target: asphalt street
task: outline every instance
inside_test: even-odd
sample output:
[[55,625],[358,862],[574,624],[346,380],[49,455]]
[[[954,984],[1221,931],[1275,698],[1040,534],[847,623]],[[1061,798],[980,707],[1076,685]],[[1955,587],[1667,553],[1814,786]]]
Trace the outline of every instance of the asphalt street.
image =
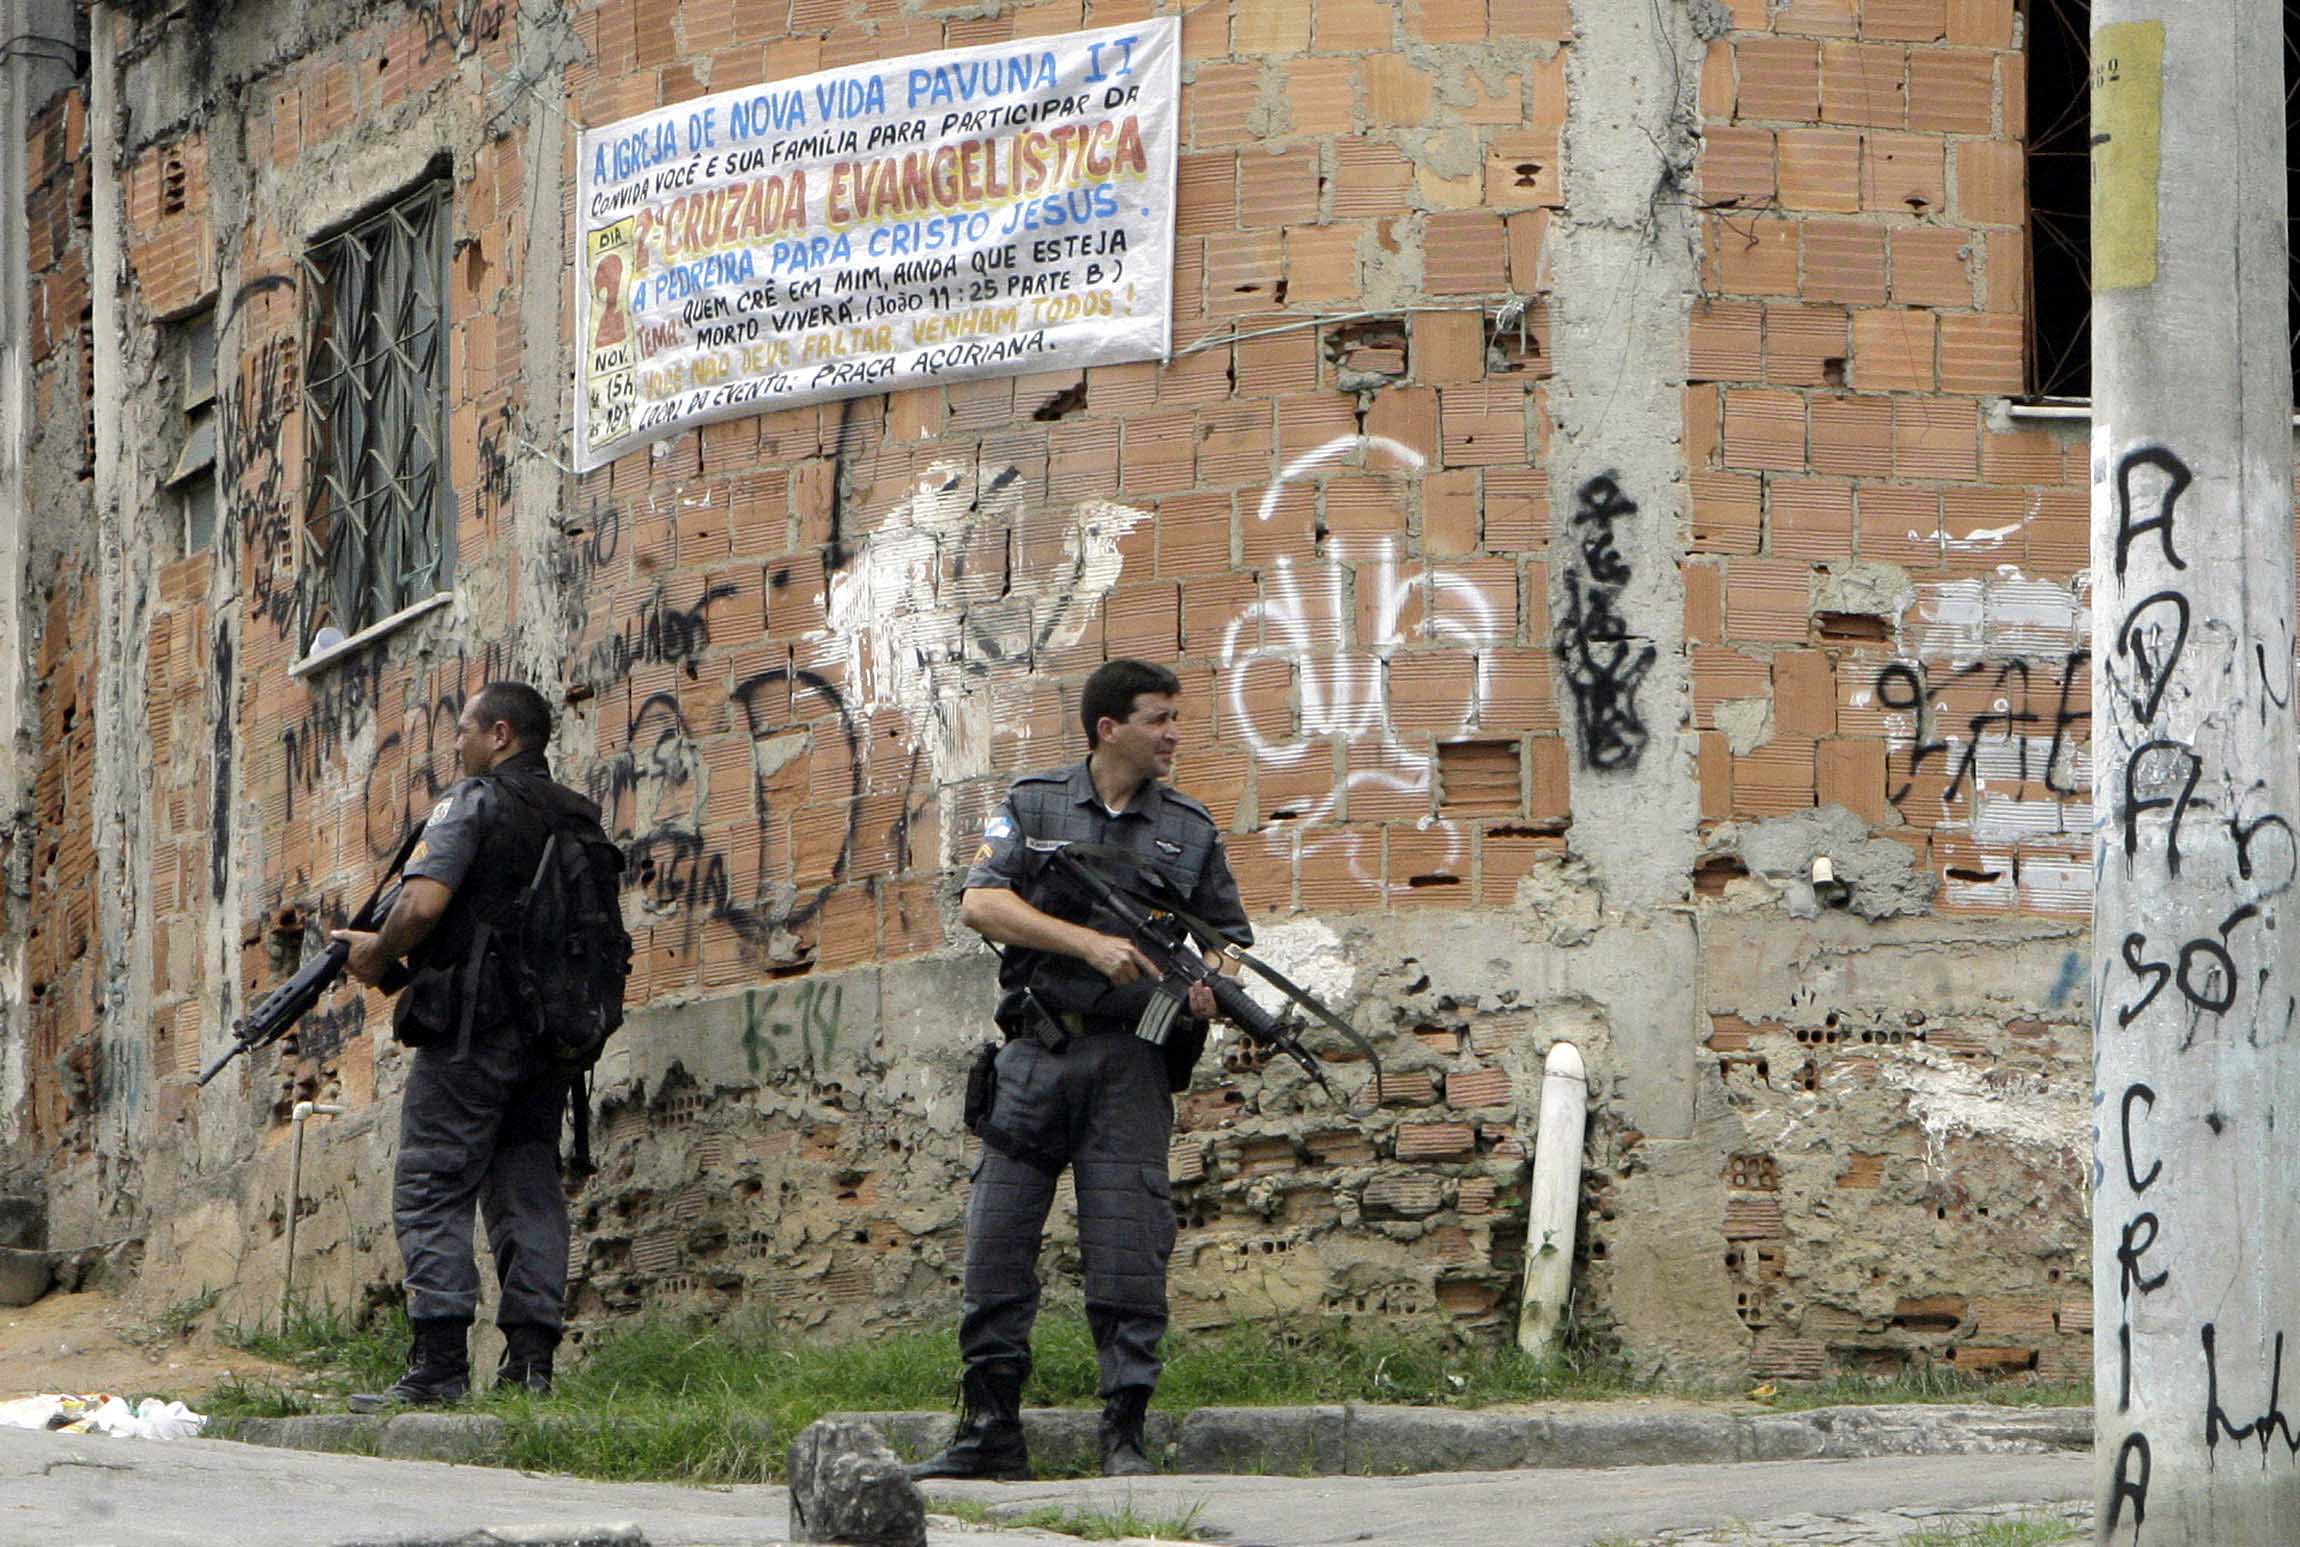
[[[350,1543],[450,1544],[487,1528],[500,1539],[575,1542],[578,1531],[630,1524],[651,1547],[758,1547],[787,1541],[787,1492],[770,1486],[697,1488],[658,1484],[607,1484],[491,1468],[294,1451],[215,1440],[139,1441],[0,1430],[0,1543],[10,1547],[332,1547]],[[1789,1516],[1850,1515],[1891,1509],[1948,1510],[2080,1499],[2091,1491],[2089,1454],[1979,1455],[1367,1477],[1178,1476],[1131,1483],[933,1484],[929,1496],[977,1498],[999,1515],[1054,1504],[1101,1509],[1128,1502],[1141,1517],[1196,1510],[1200,1536],[1245,1547],[1319,1547],[1347,1542],[1566,1547],[1687,1530],[1750,1526]],[[936,1521],[931,1540],[978,1547],[1043,1546],[1077,1538]]]

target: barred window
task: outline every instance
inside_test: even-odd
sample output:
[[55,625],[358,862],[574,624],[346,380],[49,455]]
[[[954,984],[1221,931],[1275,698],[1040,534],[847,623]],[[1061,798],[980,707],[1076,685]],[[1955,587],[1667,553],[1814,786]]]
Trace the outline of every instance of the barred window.
[[443,179],[426,183],[391,206],[313,244],[304,256],[302,288],[307,365],[303,390],[307,467],[299,594],[306,646],[325,627],[351,635],[442,589],[452,575],[453,511],[445,454],[447,329],[445,316],[449,184]]

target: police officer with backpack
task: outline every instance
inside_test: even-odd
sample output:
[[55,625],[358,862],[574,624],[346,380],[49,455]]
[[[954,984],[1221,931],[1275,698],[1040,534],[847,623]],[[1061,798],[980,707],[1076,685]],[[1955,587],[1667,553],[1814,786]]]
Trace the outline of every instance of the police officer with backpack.
[[963,1423],[951,1445],[910,1470],[914,1478],[1027,1478],[1031,1471],[1019,1414],[1041,1284],[1034,1266],[1060,1171],[1074,1171],[1087,1312],[1100,1366],[1102,1471],[1108,1476],[1148,1474],[1143,1421],[1162,1366],[1158,1348],[1167,1324],[1167,1267],[1176,1234],[1167,1167],[1175,1090],[1184,1087],[1216,1003],[1203,983],[1189,989],[1186,1026],[1167,1028],[1163,1046],[1135,1033],[1153,1017],[1171,1020],[1172,1001],[1153,1002],[1158,969],[1101,903],[1073,893],[1044,864],[1047,852],[1069,843],[1126,851],[1135,865],[1154,870],[1192,914],[1241,947],[1253,939],[1216,822],[1202,804],[1164,783],[1178,746],[1178,678],[1157,664],[1116,659],[1097,669],[1081,691],[1081,718],[1089,753],[1080,763],[1019,778],[987,824],[963,893],[961,921],[1003,947],[998,1022],[1008,1038],[993,1060],[989,1109],[969,1122],[985,1143],[968,1206],[961,1329]]
[[[601,978],[614,989],[613,1022],[620,1019],[620,986],[629,948],[618,916],[603,924],[591,897],[579,928],[564,917],[574,905],[547,884],[564,869],[554,855],[619,866],[591,801],[551,780],[545,754],[553,723],[544,697],[527,684],[495,681],[472,696],[456,723],[461,778],[435,806],[403,873],[400,891],[378,932],[337,931],[351,947],[347,968],[370,986],[403,957],[412,971],[393,1011],[394,1036],[415,1050],[405,1090],[393,1195],[394,1227],[404,1260],[413,1345],[406,1372],[388,1392],[353,1396],[354,1409],[453,1402],[470,1388],[468,1336],[480,1296],[473,1240],[474,1208],[484,1219],[500,1282],[498,1319],[506,1344],[497,1384],[547,1393],[563,1325],[570,1228],[557,1147],[576,1067],[554,1053],[574,1031],[534,1012],[536,975],[556,965],[534,962],[526,920],[542,891],[555,928],[571,948],[607,958]],[[613,909],[612,871],[596,882]]]

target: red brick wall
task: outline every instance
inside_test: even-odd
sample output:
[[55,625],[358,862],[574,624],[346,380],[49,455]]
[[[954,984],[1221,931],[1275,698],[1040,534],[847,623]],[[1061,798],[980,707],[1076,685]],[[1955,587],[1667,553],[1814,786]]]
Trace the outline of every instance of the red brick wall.
[[[1693,315],[1687,401],[1696,525],[1686,571],[1706,818],[1763,817],[1833,800],[1879,823],[1941,878],[1947,909],[2089,915],[2088,629],[2075,579],[2089,561],[2084,442],[2041,430],[1991,431],[1982,400],[2023,390],[2025,73],[2014,45],[2012,0],[1844,0],[1735,8],[1739,29],[1709,45],[1700,82],[1706,147],[1699,175],[1704,214],[1702,296]],[[1915,603],[1893,629],[1809,616],[1816,585],[1853,559],[1898,565],[1916,585]],[[1717,703],[1771,692],[1776,730],[1772,744],[1737,758],[1713,719]]]
[[[25,598],[39,644],[32,675],[38,752],[29,861],[30,897],[21,919],[25,945],[30,1137],[37,1147],[87,1147],[103,1088],[94,1011],[106,964],[96,926],[97,872],[94,784],[96,734],[93,559],[83,544],[51,573],[34,577]],[[89,292],[90,175],[84,94],[76,89],[60,94],[31,116],[25,149],[30,295],[27,357],[32,393],[27,468],[86,497],[93,458],[92,335]]]

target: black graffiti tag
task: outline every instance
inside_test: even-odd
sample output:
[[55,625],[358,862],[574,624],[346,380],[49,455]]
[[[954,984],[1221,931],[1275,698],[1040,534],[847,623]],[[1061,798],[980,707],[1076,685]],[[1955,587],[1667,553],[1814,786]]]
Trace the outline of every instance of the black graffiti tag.
[[[2116,574],[2121,583],[2126,573],[2128,557],[2133,542],[2145,533],[2155,532],[2165,558],[2175,571],[2187,568],[2174,543],[2175,514],[2179,498],[2193,482],[2193,474],[2183,460],[2168,449],[2154,445],[2132,449],[2120,459],[2115,473],[2118,526],[2115,553]],[[2156,514],[2140,520],[2133,520],[2132,474],[2141,467],[2154,467],[2167,479]]]
[[1616,603],[1633,572],[1614,539],[1614,522],[1634,516],[1639,508],[1623,494],[1612,474],[1600,474],[1580,486],[1573,516],[1582,571],[1569,570],[1565,577],[1567,603],[1559,623],[1555,649],[1575,701],[1584,766],[1604,770],[1636,767],[1649,738],[1636,703],[1636,694],[1659,655],[1654,642],[1632,634]]

